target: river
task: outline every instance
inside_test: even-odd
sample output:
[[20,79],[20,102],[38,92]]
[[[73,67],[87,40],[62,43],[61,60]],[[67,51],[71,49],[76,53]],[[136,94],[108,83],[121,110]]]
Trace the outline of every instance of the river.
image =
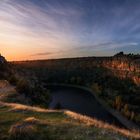
[[114,124],[120,127],[123,127],[123,125],[113,116],[101,105],[89,91],[74,87],[60,86],[56,86],[52,85],[54,86],[47,86],[47,87],[50,91],[52,98],[52,100],[49,106],[49,109],[55,109],[56,106],[59,102],[59,107],[60,105],[61,109],[66,109],[79,113],[83,115],[86,115],[97,119],[102,121],[107,122],[111,124]]

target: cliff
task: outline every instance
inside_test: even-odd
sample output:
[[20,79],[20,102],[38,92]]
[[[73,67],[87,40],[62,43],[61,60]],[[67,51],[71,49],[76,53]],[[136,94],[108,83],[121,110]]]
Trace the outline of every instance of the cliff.
[[122,56],[115,56],[108,59],[104,59],[101,64],[101,66],[105,67],[109,69],[113,72],[115,76],[117,76],[121,78],[126,78],[130,79],[136,84],[139,86],[140,86],[140,55],[139,57],[133,56],[124,55]]

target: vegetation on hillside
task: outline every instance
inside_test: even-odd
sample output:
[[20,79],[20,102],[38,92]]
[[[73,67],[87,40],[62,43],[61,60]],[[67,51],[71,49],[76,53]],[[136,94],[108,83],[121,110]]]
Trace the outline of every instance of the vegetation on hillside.
[[38,83],[34,81],[30,81],[29,79],[24,77],[25,76],[17,75],[12,74],[9,78],[10,79],[8,79],[11,84],[15,86],[16,86],[16,90],[19,94],[20,92],[20,95],[24,95],[25,97],[29,99],[29,100],[28,104],[32,105],[36,105],[46,107],[48,107],[48,105],[50,101],[49,91],[46,89],[42,87],[43,86]]
[[[21,95],[19,95],[13,99],[11,94],[9,98],[6,98],[10,100],[8,101],[10,102],[14,101],[15,102],[25,103],[31,105],[36,105],[46,107],[48,107],[48,105],[50,101],[49,91],[41,86],[38,82],[34,80],[35,81],[30,81],[30,78],[26,77],[23,75],[18,74],[13,68],[14,67],[10,64],[12,63],[7,62],[5,58],[4,57],[0,55],[0,80],[8,80],[12,85],[16,86],[16,91]],[[9,99],[11,97],[12,99]],[[22,99],[19,99],[20,98]]]

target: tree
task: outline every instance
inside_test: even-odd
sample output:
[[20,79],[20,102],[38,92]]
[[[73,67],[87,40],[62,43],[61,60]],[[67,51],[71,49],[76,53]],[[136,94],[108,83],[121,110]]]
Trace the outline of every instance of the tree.
[[99,95],[101,95],[102,91],[101,87],[97,84],[99,83],[93,83],[91,87],[92,90]]
[[27,80],[23,79],[19,80],[17,84],[16,89],[19,93],[24,93],[24,94],[29,96],[29,95],[32,91],[32,89],[29,82]]
[[71,83],[74,84],[76,79],[74,78],[76,77],[72,77],[70,80]]
[[118,53],[113,56],[123,56],[124,54],[124,52],[122,51]]
[[132,120],[134,120],[135,114],[132,110],[130,118]]
[[[128,104],[125,104],[124,107],[124,111],[123,111],[125,116],[128,118],[130,118],[131,114],[129,110]],[[132,115],[132,117],[133,117],[133,116]]]
[[55,109],[59,109],[58,110],[62,108],[61,104],[59,102],[55,105]]
[[122,100],[121,96],[117,96],[115,99],[115,105],[114,105],[117,110],[119,111],[121,108],[122,104]]

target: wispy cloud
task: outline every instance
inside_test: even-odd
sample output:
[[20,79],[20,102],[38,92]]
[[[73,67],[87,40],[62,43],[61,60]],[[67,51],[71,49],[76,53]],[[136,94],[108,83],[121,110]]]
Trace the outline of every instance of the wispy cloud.
[[123,48],[128,47],[126,48],[135,46],[140,45],[136,42],[107,42],[105,43],[98,44],[91,46],[89,46],[90,49],[99,51],[102,50],[109,50],[107,51],[112,50],[116,48],[120,49],[118,48]]
[[[133,1],[129,0],[122,1],[122,0],[113,1],[95,0],[73,0],[69,1],[59,0],[23,0],[25,1],[17,0],[0,0],[0,43],[9,49],[3,49],[3,47],[0,47],[1,52],[8,56],[11,55],[10,59],[18,54],[18,56],[23,56],[27,57],[33,54],[41,54],[37,52],[61,52],[59,53],[48,54],[40,55],[36,55],[36,57],[44,56],[48,55],[54,57],[59,57],[65,54],[70,55],[74,52],[76,56],[92,51],[98,51],[102,53],[107,50],[112,52],[114,50],[120,50],[123,48],[124,51],[135,46],[140,52],[139,44],[140,44],[139,36],[140,38],[140,11],[139,13],[140,5],[140,1],[138,0]],[[23,57],[18,59],[24,59]]]
[[46,55],[44,56],[49,55],[54,54],[51,52],[46,52],[44,53],[38,53],[30,55],[32,56],[41,56],[44,55],[42,56]]

